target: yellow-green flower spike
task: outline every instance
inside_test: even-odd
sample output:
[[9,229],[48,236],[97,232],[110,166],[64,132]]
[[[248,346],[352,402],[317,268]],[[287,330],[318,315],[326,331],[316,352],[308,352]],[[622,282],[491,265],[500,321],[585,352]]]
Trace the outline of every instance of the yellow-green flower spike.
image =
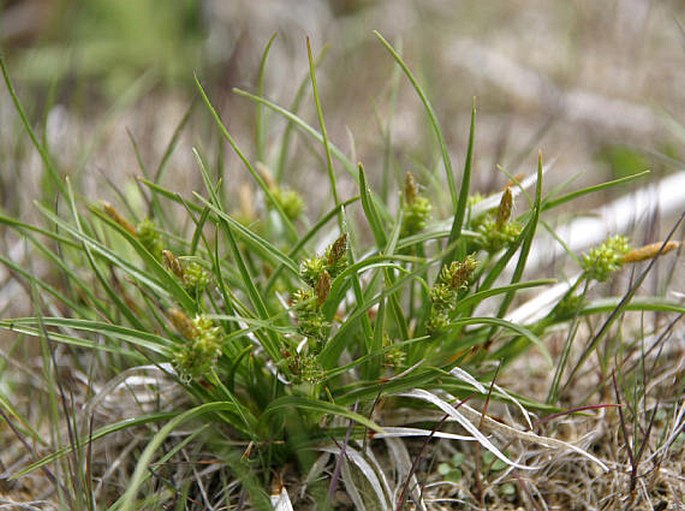
[[[173,314],[169,314],[172,321],[187,341],[175,352],[173,362],[181,377],[185,379],[195,378],[204,374],[215,365],[222,352],[223,337],[221,327],[216,325],[212,320],[203,315],[198,315],[195,319],[191,320],[177,309]],[[180,321],[180,325],[175,324]]]
[[609,238],[599,246],[592,249],[581,257],[581,267],[585,272],[587,278],[601,282],[608,280],[613,273],[622,267],[623,257],[629,252],[628,239],[624,236],[616,235]]
[[300,266],[300,275],[305,282],[310,286],[315,286],[321,275],[326,269],[327,266],[324,258],[318,256],[314,256],[303,261]]
[[425,197],[419,194],[419,188],[413,175],[408,171],[405,177],[405,184],[403,212],[401,231],[401,236],[404,237],[415,234],[423,230],[427,226],[432,208],[429,200]]
[[161,237],[156,225],[151,219],[145,219],[136,226],[136,234],[139,240],[152,255],[159,261],[162,256],[163,245]]

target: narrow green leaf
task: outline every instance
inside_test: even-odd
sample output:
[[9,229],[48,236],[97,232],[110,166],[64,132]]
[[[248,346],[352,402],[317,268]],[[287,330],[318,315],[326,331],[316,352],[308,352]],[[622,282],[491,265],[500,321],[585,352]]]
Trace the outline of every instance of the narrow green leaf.
[[277,262],[281,264],[295,276],[299,276],[299,269],[295,262],[288,256],[279,250],[266,240],[262,238],[233,218],[218,207],[200,196],[195,196],[201,201],[215,214],[223,221],[230,225],[250,247],[268,256],[272,262]]
[[30,138],[35,148],[38,152],[49,175],[52,182],[63,195],[66,191],[65,186],[59,173],[46,147],[38,139],[31,125],[15,90],[7,69],[4,57],[0,54],[0,65],[5,83],[15,108],[21,120],[21,122]]
[[384,228],[378,213],[372,193],[368,185],[363,165],[359,162],[358,169],[358,180],[362,205],[366,218],[369,223],[370,228],[376,242],[376,246],[380,249],[386,245],[387,241]]
[[[280,183],[283,175],[288,157],[288,153],[290,146],[290,141],[295,123],[289,120],[284,130],[281,143],[281,148],[275,172],[276,180]],[[309,72],[300,83],[294,98],[287,110],[293,114],[297,113],[304,98],[307,85],[310,83]],[[324,57],[327,52],[328,47],[324,47],[315,59],[314,65],[315,69],[318,68]],[[258,97],[264,97],[262,93]],[[265,106],[268,106],[264,103],[259,103]]]
[[480,303],[484,300],[490,297],[519,291],[519,290],[555,284],[557,281],[554,279],[540,279],[536,280],[512,283],[510,285],[487,289],[473,293],[459,300],[455,309],[457,312],[467,310],[471,307]]
[[88,251],[98,255],[115,266],[120,268],[128,274],[135,280],[139,282],[161,296],[169,296],[168,292],[163,288],[159,282],[154,280],[145,272],[134,265],[123,259],[117,254],[80,230],[75,228],[58,217],[50,211],[37,203],[37,207],[42,214],[76,239],[80,241],[83,247],[87,247]]
[[[532,246],[540,216],[542,199],[542,155],[540,151],[538,157],[536,191],[531,217],[530,217],[525,228],[521,234],[522,242],[519,258],[511,279],[512,284],[518,283],[521,279],[526,266],[528,256]],[[512,290],[506,294],[502,302],[498,311],[498,317],[504,317],[515,295],[515,291]]]
[[[266,129],[264,123],[264,107],[258,104],[255,114],[255,144],[257,151],[257,161],[263,162],[265,154],[264,149],[266,146]],[[278,34],[274,33],[266,44],[262,57],[259,63],[259,73],[257,79],[257,92],[260,96],[264,96],[264,78],[266,74],[266,61],[269,56],[269,52]]]
[[349,419],[373,431],[381,433],[383,432],[382,428],[364,416],[359,414],[339,405],[317,399],[295,396],[283,396],[270,403],[264,411],[260,420],[263,421],[275,413],[284,411],[287,412],[293,409],[297,409],[322,415],[335,415]]
[[[220,222],[220,226],[226,237],[232,257],[237,267],[246,291],[255,310],[259,318],[266,321],[269,317],[269,313],[265,303],[255,284],[254,280],[249,271],[246,263],[236,241],[231,224],[224,217],[219,217]],[[210,194],[212,201],[207,204],[212,206],[221,211],[219,199],[211,182],[211,179],[202,159],[197,151],[194,151],[199,167],[207,189]],[[273,331],[267,331],[265,336],[262,339],[265,349],[274,362],[280,360],[281,356],[277,338]]]
[[[261,103],[280,114],[301,130],[306,133],[319,143],[323,144],[323,138],[321,134],[302,119],[295,114],[280,106],[264,98],[259,97],[241,89],[234,88],[233,92],[240,96],[244,97],[256,102]],[[332,154],[343,166],[350,175],[356,178],[357,174],[356,165],[339,149],[329,141],[329,146]]]
[[159,283],[165,290],[164,294],[168,294],[186,310],[192,312],[199,312],[198,305],[182,286],[178,279],[163,267],[160,261],[157,260],[137,238],[97,208],[91,206],[90,211],[110,227],[118,232],[134,249],[138,255],[143,261],[146,268],[157,278]]
[[306,38],[311,84],[319,122],[329,178],[331,191],[333,195],[334,203],[336,207],[339,211],[338,216],[338,221],[340,230],[342,233],[344,229],[343,222],[343,213],[340,207],[340,200],[337,189],[331,149],[325,122],[317,85],[314,59],[312,51],[310,37]]
[[429,119],[430,124],[438,141],[440,148],[453,208],[456,213],[459,209],[456,187],[451,161],[446,143],[435,112],[425,92],[402,58],[390,44],[378,31],[373,31],[376,36],[393,57],[397,63],[401,68],[413,87],[423,104]]
[[152,437],[138,460],[135,470],[128,483],[128,487],[123,497],[121,511],[137,511],[136,499],[142,483],[148,473],[156,451],[159,450],[168,437],[178,428],[183,424],[187,422],[205,415],[223,411],[235,412],[235,405],[230,402],[209,402],[189,410],[174,417]]
[[98,266],[93,255],[91,246],[90,239],[85,233],[81,225],[80,219],[75,202],[68,177],[66,183],[66,198],[70,206],[76,227],[73,231],[76,232],[81,239],[83,248],[91,268],[100,282],[103,288],[114,305],[116,305],[116,309],[134,326],[141,328],[142,324],[138,318],[125,301],[121,298],[119,294],[111,285]]
[[[160,422],[177,416],[179,412],[160,412],[155,414],[129,418],[105,426],[80,439],[75,445],[86,445],[90,442],[95,441],[117,432],[151,423]],[[34,462],[10,476],[9,480],[16,480],[28,475],[73,452],[74,444],[70,444],[49,454]]]
[[645,170],[645,171],[602,183],[584,188],[555,198],[545,200],[542,205],[542,210],[549,210],[577,199],[583,196],[596,192],[606,190],[613,187],[628,183],[634,180],[642,178],[650,174],[650,170]]
[[292,222],[286,214],[280,204],[275,198],[271,189],[242,152],[234,139],[229,133],[220,116],[209,99],[197,76],[195,76],[195,81],[202,98],[215,121],[222,135],[232,148],[259,186],[267,198],[269,203],[277,212],[286,229],[289,238],[292,242],[298,238],[298,234]]
[[541,339],[528,329],[524,327],[500,318],[490,317],[470,317],[456,320],[453,324],[462,326],[479,324],[502,328],[513,331],[529,341],[537,347],[547,363],[552,367],[553,363],[550,353]]
[[[71,318],[45,317],[38,318],[32,317],[0,320],[0,327],[12,331],[19,332],[34,336],[40,336],[40,324],[48,326],[87,332],[123,341],[140,348],[169,357],[172,344],[168,339],[144,330],[134,329],[98,321]],[[115,346],[103,345],[97,341],[92,341],[58,333],[50,332],[51,339],[69,344],[111,352],[116,352],[121,350]]]
[[[266,133],[264,121],[265,117],[263,105],[257,104],[256,108],[255,129],[256,153],[257,161],[265,162],[265,155]],[[260,62],[258,75],[257,88],[259,96],[264,96],[264,88],[266,64],[270,50],[278,34],[274,33],[269,40],[263,52]]]
[[458,201],[456,207],[453,221],[448,242],[448,246],[455,246],[455,249],[449,252],[442,261],[442,265],[446,265],[454,261],[455,257],[462,258],[466,255],[462,249],[460,252],[455,244],[460,238],[468,205],[468,198],[473,160],[474,145],[475,137],[475,129],[476,107],[474,98],[474,103],[472,108],[468,146]]

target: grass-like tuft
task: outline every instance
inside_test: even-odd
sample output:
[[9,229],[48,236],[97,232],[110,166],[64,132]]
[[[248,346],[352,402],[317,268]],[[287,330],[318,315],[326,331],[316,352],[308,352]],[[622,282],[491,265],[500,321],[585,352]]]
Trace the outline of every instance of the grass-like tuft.
[[[538,279],[526,272],[537,231],[554,226],[554,208],[570,200],[635,179],[643,174],[553,197],[543,194],[543,158],[531,163],[531,189],[516,180],[495,196],[477,199],[470,189],[477,121],[474,105],[463,173],[455,175],[443,133],[423,87],[396,50],[378,34],[420,98],[439,145],[450,201],[445,219],[413,172],[394,185],[399,201],[385,200],[371,186],[368,171],[336,147],[327,132],[311,46],[308,41],[309,77],[319,128],[267,99],[239,90],[257,104],[256,158],[253,162],[231,134],[198,78],[196,86],[218,131],[242,162],[261,202],[259,221],[242,219],[218,172],[198,148],[193,151],[205,190],[191,194],[163,185],[161,174],[138,180],[149,207],[143,213],[123,191],[120,205],[79,197],[72,182],[62,178],[50,154],[29,123],[3,63],[3,74],[28,135],[42,158],[53,190],[37,207],[45,222],[37,226],[3,214],[0,223],[15,233],[50,273],[27,270],[3,255],[0,262],[31,293],[34,315],[0,320],[0,327],[14,334],[15,343],[37,341],[42,358],[41,397],[47,408],[35,423],[14,404],[20,384],[0,387],[1,416],[26,448],[26,462],[6,475],[14,482],[42,470],[54,490],[41,489],[66,508],[115,510],[235,508],[276,509],[335,508],[349,504],[365,509],[437,509],[440,495],[475,507],[502,501],[537,507],[552,491],[563,459],[577,467],[576,489],[592,478],[617,480],[631,466],[623,487],[640,503],[638,478],[682,443],[682,409],[672,403],[643,410],[649,390],[636,377],[647,373],[648,352],[629,368],[636,344],[619,337],[636,325],[622,321],[629,310],[671,317],[685,312],[680,303],[636,293],[656,258],[679,247],[674,239],[631,250],[629,239],[618,235],[584,254],[571,254],[579,272],[573,279]],[[326,172],[315,184],[330,188],[330,208],[313,223],[303,214],[303,196],[281,182],[293,128],[320,149]],[[628,458],[601,448],[602,435],[565,435],[545,425],[589,415],[619,428],[628,448]],[[534,319],[513,320],[530,293],[565,285]],[[570,392],[593,356],[599,360],[600,385],[579,401]],[[524,368],[531,359],[550,377],[543,395],[524,395]],[[272,162],[266,149],[269,111],[282,116],[288,124]],[[648,261],[624,292],[617,278],[626,266]],[[353,176],[359,189],[347,197],[336,182],[341,169]],[[614,294],[596,296],[589,291],[595,284],[615,280]],[[86,379],[78,383],[63,376],[64,363]],[[579,329],[591,335],[583,347],[574,346]],[[74,399],[77,385],[86,385],[82,403]],[[127,412],[119,417],[105,412],[119,405]],[[668,334],[657,320],[652,336]],[[560,347],[559,331],[568,332]]]

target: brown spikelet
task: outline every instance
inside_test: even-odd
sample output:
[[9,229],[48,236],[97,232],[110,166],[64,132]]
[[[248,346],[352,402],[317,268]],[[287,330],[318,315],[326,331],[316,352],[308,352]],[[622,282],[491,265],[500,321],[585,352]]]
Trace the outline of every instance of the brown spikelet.
[[277,187],[276,183],[274,179],[273,175],[268,167],[263,163],[258,161],[255,165],[255,168],[258,172],[266,184],[269,189],[272,190]]
[[328,257],[327,264],[329,267],[333,267],[341,258],[345,256],[348,246],[348,233],[342,233],[336,240],[331,247]]
[[411,172],[407,171],[405,175],[405,198],[406,204],[410,205],[413,204],[418,194],[418,186],[414,177]]
[[513,203],[513,195],[509,186],[504,189],[497,212],[496,219],[496,226],[501,229],[507,222],[511,216]]
[[331,289],[331,278],[329,273],[325,269],[321,275],[316,285],[315,291],[318,305],[321,306],[327,299]]
[[674,241],[670,241],[665,243],[661,242],[656,242],[630,251],[621,258],[621,263],[634,263],[639,262],[657,257],[658,255],[662,255],[674,250],[680,246],[680,242]]
[[251,186],[248,183],[244,182],[240,184],[238,191],[238,198],[240,214],[244,221],[249,223],[255,221],[257,218],[256,201],[254,192]]
[[121,215],[115,207],[108,202],[104,201],[103,204],[103,209],[106,214],[113,220],[132,235],[137,237],[137,232],[136,228]]
[[194,339],[198,334],[197,328],[193,322],[182,310],[176,308],[172,308],[167,311],[167,315],[169,319],[179,333],[188,339]]
[[182,263],[176,255],[172,252],[168,250],[162,250],[162,256],[164,264],[177,277],[182,280],[185,274],[184,268]]
[[503,190],[512,186],[518,185],[525,178],[525,174],[523,173],[518,173],[512,176],[512,177],[505,186]]

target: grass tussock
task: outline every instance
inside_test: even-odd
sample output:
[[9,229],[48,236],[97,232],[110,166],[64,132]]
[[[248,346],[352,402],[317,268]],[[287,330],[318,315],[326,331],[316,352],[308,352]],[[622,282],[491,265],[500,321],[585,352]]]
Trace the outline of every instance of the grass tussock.
[[[302,96],[288,109],[249,91],[235,91],[256,105],[254,159],[239,145],[197,77],[197,92],[218,132],[238,158],[252,184],[240,201],[230,171],[198,147],[192,151],[205,189],[192,192],[164,184],[162,161],[156,173],[142,165],[136,188],[116,188],[116,203],[80,195],[77,182],[64,177],[51,151],[30,124],[3,63],[5,82],[27,134],[46,168],[44,198],[35,205],[43,220],[33,223],[2,213],[3,234],[29,254],[29,267],[0,254],[8,276],[30,300],[33,314],[0,319],[0,327],[11,334],[0,367],[1,436],[10,448],[2,461],[2,505],[20,502],[32,509],[428,509],[668,509],[682,493],[682,345],[677,323],[685,309],[660,280],[652,294],[644,286],[662,260],[672,264],[680,252],[678,219],[663,240],[636,243],[617,233],[586,252],[576,253],[557,236],[570,261],[551,278],[532,263],[540,232],[555,233],[557,208],[585,195],[623,186],[644,177],[642,172],[583,189],[545,191],[542,153],[525,177],[506,174],[510,182],[499,192],[484,198],[471,189],[478,121],[474,104],[463,166],[457,170],[429,97],[398,51],[378,33],[377,37],[422,103],[437,147],[438,162],[408,173],[367,169],[336,146],[328,135],[312,46],[308,45],[309,71],[300,90],[311,89],[314,122],[297,114]],[[328,189],[329,201],[318,218],[307,218],[305,195],[284,182],[285,166],[297,135],[318,155],[310,186]],[[428,193],[437,185],[446,188],[444,205]],[[271,118],[285,119],[284,130],[270,132]],[[377,193],[376,182],[388,183],[392,193]],[[340,186],[341,175],[354,183],[354,192]],[[270,41],[259,68],[266,73]],[[167,148],[170,155],[185,118]]]

